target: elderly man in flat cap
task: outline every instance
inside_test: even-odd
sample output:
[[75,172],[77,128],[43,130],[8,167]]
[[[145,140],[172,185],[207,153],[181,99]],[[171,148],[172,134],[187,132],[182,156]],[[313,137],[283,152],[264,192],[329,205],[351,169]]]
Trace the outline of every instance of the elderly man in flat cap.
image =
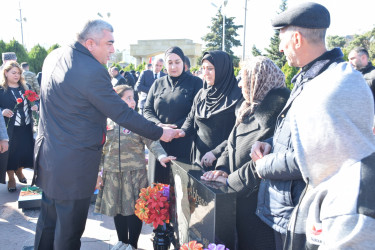
[[[282,249],[285,241],[288,225],[293,211],[298,202],[305,185],[294,151],[294,146],[291,141],[290,114],[289,110],[293,108],[295,102],[306,87],[321,81],[327,81],[326,85],[331,83],[327,79],[347,80],[342,75],[353,73],[344,71],[348,68],[342,66],[343,54],[338,47],[328,52],[325,46],[325,39],[326,31],[330,24],[330,13],[325,7],[316,3],[306,2],[289,9],[275,17],[272,21],[272,26],[280,31],[280,40],[279,50],[285,54],[288,64],[302,69],[292,80],[294,87],[287,103],[278,118],[275,132],[273,137],[263,142],[256,142],[251,148],[251,156],[256,165],[256,171],[262,179],[259,192],[257,214],[263,221],[275,230],[275,238],[277,249]],[[300,230],[301,234],[294,236],[305,238],[304,230]],[[311,119],[320,119],[318,116]],[[320,91],[325,92],[324,87]],[[346,104],[344,99],[342,104]]]

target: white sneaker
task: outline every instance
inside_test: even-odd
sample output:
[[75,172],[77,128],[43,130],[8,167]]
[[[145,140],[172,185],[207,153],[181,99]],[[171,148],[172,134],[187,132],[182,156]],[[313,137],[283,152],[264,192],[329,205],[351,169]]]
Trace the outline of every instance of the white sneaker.
[[116,243],[111,249],[112,250],[125,250],[128,246],[128,244],[124,244],[124,243],[120,241]]

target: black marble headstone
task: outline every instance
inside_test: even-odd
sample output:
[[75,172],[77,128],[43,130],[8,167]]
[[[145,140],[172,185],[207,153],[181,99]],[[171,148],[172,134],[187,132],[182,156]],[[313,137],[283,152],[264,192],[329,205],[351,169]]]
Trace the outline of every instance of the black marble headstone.
[[178,243],[181,245],[190,241],[195,240],[207,247],[209,243],[223,244],[231,250],[235,250],[236,208],[236,193],[224,184],[216,182],[210,182],[202,181],[200,178],[204,172],[202,168],[197,164],[192,165],[177,161],[173,161],[171,165],[171,178],[170,199],[171,223],[173,226]]

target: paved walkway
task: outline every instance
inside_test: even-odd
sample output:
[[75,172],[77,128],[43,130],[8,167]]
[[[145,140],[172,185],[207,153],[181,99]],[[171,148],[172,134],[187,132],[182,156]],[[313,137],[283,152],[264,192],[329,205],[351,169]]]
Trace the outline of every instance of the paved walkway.
[[[21,209],[18,209],[18,197],[20,189],[26,184],[17,183],[17,192],[11,193],[7,192],[7,185],[0,184],[0,250],[19,250],[34,249],[29,246],[33,246],[36,225],[39,214],[39,209],[22,211]],[[87,250],[108,250],[118,241],[112,217],[93,213],[94,204],[91,204],[84,234],[81,240],[82,244],[80,249]],[[152,250],[152,227],[148,225],[144,224],[140,238],[138,242],[138,249],[147,250]],[[31,183],[32,174],[32,170],[25,169],[24,172],[29,184]]]

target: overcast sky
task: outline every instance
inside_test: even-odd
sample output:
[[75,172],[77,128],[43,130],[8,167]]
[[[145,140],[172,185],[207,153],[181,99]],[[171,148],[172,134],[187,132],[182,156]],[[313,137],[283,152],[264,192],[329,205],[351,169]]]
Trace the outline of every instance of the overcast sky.
[[[137,40],[158,39],[190,39],[197,43],[204,43],[200,38],[210,31],[206,28],[211,24],[211,18],[216,15],[217,9],[210,2],[220,6],[222,0],[89,0],[20,0],[0,0],[1,11],[0,20],[0,40],[7,42],[14,38],[21,43],[21,32],[20,23],[15,20],[20,18],[19,6],[21,2],[22,16],[28,20],[23,23],[24,42],[28,50],[39,43],[47,49],[51,45],[57,43],[61,45],[72,42],[76,34],[87,20],[101,18],[97,15],[98,11],[114,26],[115,48],[121,50],[129,48],[129,44],[137,43]],[[375,24],[375,0],[315,0],[327,7],[331,14],[331,26],[328,30],[328,35],[341,35],[360,34],[373,28]],[[279,9],[282,0],[248,0],[247,22],[246,29],[246,54],[250,53],[253,43],[262,50],[269,45],[269,41],[274,32],[269,22]],[[245,0],[228,0],[227,9],[227,16],[234,17],[236,25],[243,25],[245,13]],[[287,5],[291,6],[304,0],[289,0]],[[238,56],[242,56],[242,47],[233,50]],[[243,29],[239,29],[239,38],[243,44]],[[111,14],[109,18],[105,17],[107,12]]]

